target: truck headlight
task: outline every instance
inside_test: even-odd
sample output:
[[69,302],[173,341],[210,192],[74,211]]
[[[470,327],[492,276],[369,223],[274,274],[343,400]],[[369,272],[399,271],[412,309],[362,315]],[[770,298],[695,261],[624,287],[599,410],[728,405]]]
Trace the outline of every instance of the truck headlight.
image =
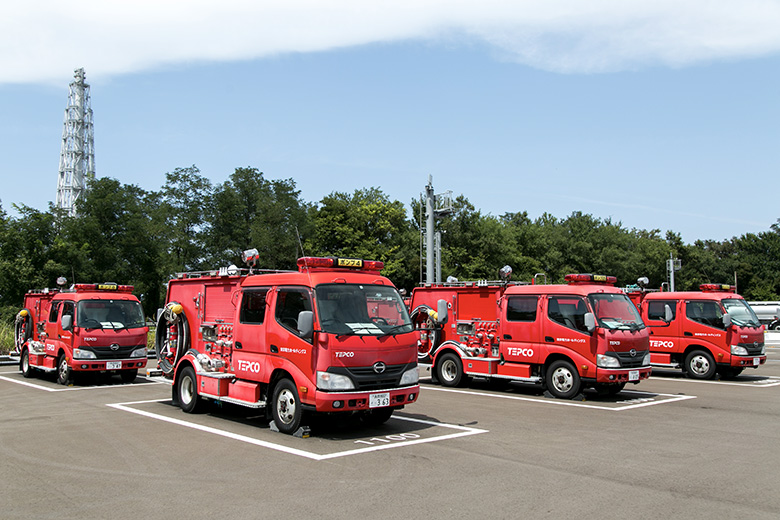
[[352,381],[348,376],[326,372],[317,371],[317,388],[323,390],[351,390],[355,389],[354,383]]
[[748,352],[746,348],[742,346],[736,345],[731,345],[731,354],[734,355],[743,356],[747,356]]
[[760,352],[761,355],[765,355],[766,353],[766,348],[764,344],[762,344]]
[[405,371],[402,376],[400,381],[400,385],[403,386],[417,384],[419,380],[419,370],[418,366],[413,368]]
[[96,359],[96,354],[89,350],[82,349],[76,348],[73,352],[73,359]]
[[649,351],[644,357],[643,360],[642,365],[645,366],[649,366],[651,363],[651,355]]
[[147,348],[145,347],[140,347],[132,351],[130,358],[143,358],[147,357]]
[[600,354],[597,354],[597,366],[603,368],[620,368],[620,362],[618,358],[604,355]]

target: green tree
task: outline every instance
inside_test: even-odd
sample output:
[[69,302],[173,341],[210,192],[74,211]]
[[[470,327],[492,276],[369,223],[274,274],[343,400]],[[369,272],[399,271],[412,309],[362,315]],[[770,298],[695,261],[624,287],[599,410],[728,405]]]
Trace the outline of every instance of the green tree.
[[295,267],[299,249],[298,235],[307,236],[311,229],[308,210],[310,205],[300,200],[300,193],[292,179],[267,181],[256,168],[237,168],[228,180],[216,187],[212,204],[208,205],[210,227],[204,241],[209,252],[211,265],[240,264],[241,252],[255,247],[260,252],[259,267],[270,269],[289,269]]

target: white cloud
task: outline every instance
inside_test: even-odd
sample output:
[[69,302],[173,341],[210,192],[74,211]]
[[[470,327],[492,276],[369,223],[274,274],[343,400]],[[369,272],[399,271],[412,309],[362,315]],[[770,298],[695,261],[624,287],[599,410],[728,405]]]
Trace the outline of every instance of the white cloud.
[[483,0],[476,1],[440,0],[270,0],[135,0],[131,2],[115,0],[30,0],[5,7],[0,22],[0,83],[59,82],[72,76],[73,68],[84,66],[93,78],[144,70],[171,64],[200,61],[246,60],[292,52],[311,52],[371,43],[409,40],[486,42],[504,59],[542,69],[567,73],[585,73],[631,69],[658,65],[676,67],[704,61],[766,55],[780,51],[780,0],[711,1],[707,0]]

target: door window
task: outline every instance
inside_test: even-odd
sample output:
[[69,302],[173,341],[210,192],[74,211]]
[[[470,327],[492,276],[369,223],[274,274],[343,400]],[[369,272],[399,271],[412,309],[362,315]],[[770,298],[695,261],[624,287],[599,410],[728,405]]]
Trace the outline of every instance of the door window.
[[574,296],[550,296],[548,300],[548,315],[549,319],[569,328],[583,332],[588,332],[585,326],[584,316],[587,312],[587,306],[583,298]]
[[507,321],[532,322],[536,321],[538,301],[538,296],[510,296],[507,301]]
[[263,324],[265,314],[268,288],[263,288],[259,289],[251,289],[244,291],[241,306],[239,319],[241,323],[254,324]]
[[712,327],[723,329],[723,312],[719,304],[714,301],[688,301],[686,304],[686,317],[696,322]]
[[281,288],[278,292],[277,297],[275,315],[277,322],[297,335],[299,334],[297,329],[298,323],[298,316],[300,312],[305,310],[312,311],[311,299],[308,290],[301,288]]
[[648,309],[647,316],[648,320],[664,320],[665,316],[665,306],[668,305],[672,312],[672,322],[676,317],[676,301],[672,300],[654,300],[648,302]]

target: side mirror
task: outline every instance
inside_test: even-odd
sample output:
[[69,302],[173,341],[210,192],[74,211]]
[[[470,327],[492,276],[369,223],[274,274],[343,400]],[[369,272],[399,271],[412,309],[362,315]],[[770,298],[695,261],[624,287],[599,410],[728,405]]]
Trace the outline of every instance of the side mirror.
[[307,339],[311,339],[313,336],[313,331],[314,315],[312,311],[300,311],[298,317],[298,323],[297,327],[298,331],[303,338]]
[[438,323],[443,325],[447,322],[448,318],[448,305],[446,300],[440,299],[437,303],[437,314],[438,318],[437,319]]
[[584,324],[588,331],[592,333],[596,327],[596,322],[595,315],[589,312],[584,314]]
[[64,315],[61,319],[61,328],[64,330],[68,331],[72,329],[73,322],[73,316],[71,315]]
[[668,304],[665,304],[664,309],[664,316],[663,321],[667,323],[669,323],[673,320],[674,316],[672,310]]
[[724,328],[728,328],[732,323],[732,321],[731,317],[729,313],[725,313],[722,318]]

